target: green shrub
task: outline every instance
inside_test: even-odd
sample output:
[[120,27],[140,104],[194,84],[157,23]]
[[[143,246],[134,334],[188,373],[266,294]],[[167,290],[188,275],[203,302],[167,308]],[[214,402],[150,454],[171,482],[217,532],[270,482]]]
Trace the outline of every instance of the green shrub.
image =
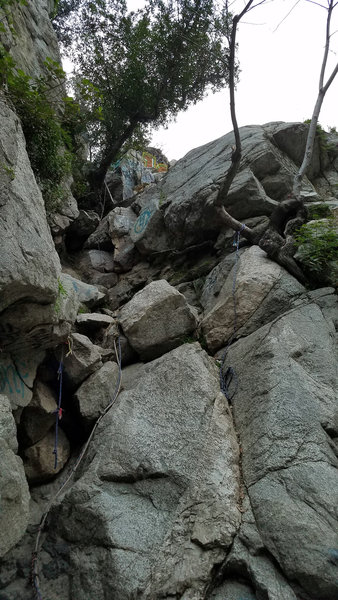
[[42,77],[32,78],[16,66],[12,58],[0,43],[0,83],[5,87],[5,91],[20,118],[26,142],[26,146],[31,165],[43,195],[47,213],[55,212],[60,209],[65,199],[65,191],[62,185],[62,181],[65,175],[71,173],[74,154],[72,137],[79,121],[79,108],[72,98],[63,98],[56,103],[50,99],[52,89],[63,86],[65,74],[58,63],[49,58],[45,60],[46,75]]
[[337,225],[332,216],[325,219],[309,222],[303,225],[295,234],[295,240],[298,246],[298,259],[311,271],[318,273],[325,269],[328,262],[338,260],[338,242]]

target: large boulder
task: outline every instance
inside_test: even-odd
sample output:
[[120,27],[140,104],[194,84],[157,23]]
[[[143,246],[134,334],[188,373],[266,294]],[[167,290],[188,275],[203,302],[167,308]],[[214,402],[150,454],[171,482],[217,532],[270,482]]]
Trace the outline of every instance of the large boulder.
[[79,302],[80,303],[85,305],[89,308],[93,308],[99,306],[104,303],[106,296],[105,292],[99,289],[97,286],[88,284],[66,273],[62,273],[62,280],[67,288],[72,287]]
[[[209,349],[213,352],[217,350],[227,342],[235,330],[241,334],[249,333],[269,321],[276,315],[290,308],[292,300],[304,292],[305,288],[293,277],[286,272],[283,268],[273,261],[257,246],[253,246],[238,258],[239,263],[233,267],[220,290],[217,284],[217,277],[223,278],[224,269],[217,267],[214,281],[211,274],[207,280],[204,294],[207,310],[201,323],[202,331]],[[214,298],[210,292],[210,288],[215,287],[217,294]],[[228,258],[224,260],[228,266],[230,262]]]
[[[184,597],[202,600],[205,589],[216,566],[220,564],[231,546],[240,522],[240,514],[237,504],[239,493],[238,448],[227,404],[219,389],[217,368],[198,344],[187,344],[148,364],[133,389],[121,393],[111,412],[101,421],[77,482],[54,511],[52,529],[58,533],[58,542],[53,544],[54,560],[58,561],[58,550],[65,542],[70,552],[69,596],[74,600],[92,597],[102,600],[106,597],[131,598],[137,595],[143,598]],[[62,578],[48,580],[43,572],[43,587],[47,596],[52,588],[57,591],[64,582]]]
[[197,318],[195,312],[188,304],[184,296],[180,293],[165,280],[159,280],[149,284],[134,296],[131,301],[121,308],[119,320],[123,330],[130,344],[142,359],[148,360],[156,357],[172,349],[184,341],[197,327]]
[[18,449],[16,426],[12,411],[11,405],[10,401],[6,395],[0,394],[0,437],[8,446],[12,451],[16,453]]
[[20,539],[23,535],[28,524],[30,496],[21,458],[16,455],[17,449],[16,428],[14,419],[11,410],[11,405],[9,400],[5,395],[0,395],[0,462],[1,466],[0,473],[0,557],[4,556]]
[[[338,388],[335,329],[328,313],[316,304],[303,301],[298,307],[277,318],[246,338],[239,341],[229,349],[228,362],[237,373],[238,391],[233,401],[235,422],[241,440],[243,475],[258,532],[266,549],[266,553],[279,568],[300,597],[308,597],[314,600],[334,600],[337,592],[337,576],[335,562],[338,529],[336,503],[338,489],[336,445],[338,434],[336,394]],[[251,554],[255,551],[251,543],[247,541]]]
[[79,387],[74,396],[75,401],[84,424],[87,429],[97,420],[101,413],[110,403],[114,397],[119,379],[119,368],[115,362],[108,361],[97,371],[93,374]]
[[130,236],[130,233],[135,224],[137,217],[131,208],[118,207],[109,213],[109,230],[114,249],[114,270],[118,272],[123,272],[131,270],[135,260],[135,246]]
[[64,368],[65,380],[70,389],[76,389],[89,375],[102,366],[101,359],[101,355],[97,347],[91,342],[89,338],[84,335],[77,333],[73,333],[71,337],[71,353],[66,356],[64,360]]
[[27,479],[31,483],[39,483],[52,479],[64,466],[68,460],[70,455],[70,443],[64,431],[58,427],[58,434],[56,439],[54,428],[51,428],[44,437],[24,451],[24,467]]
[[[156,230],[166,242],[166,247],[179,248],[217,237],[222,226],[217,212],[212,205],[217,196],[223,180],[231,165],[231,156],[234,143],[234,136],[232,132],[220,138],[190,152],[173,166],[157,186],[148,189],[136,202],[143,204],[142,208],[148,210],[147,216],[148,222],[135,242],[139,250],[144,253],[157,250],[151,229],[155,230],[155,214],[157,223]],[[254,216],[269,215],[278,201],[284,199],[291,190],[294,176],[298,168],[298,159],[305,148],[307,125],[301,124],[272,123],[265,125],[257,125],[242,127],[240,131],[242,146],[242,161],[241,166],[224,201],[226,209],[235,217],[244,221]],[[319,197],[311,182],[305,178],[302,193],[305,198],[313,200]],[[318,176],[319,154],[319,144],[316,145],[309,177]],[[293,150],[290,143],[285,142],[286,134],[293,138]]]
[[30,446],[42,439],[51,428],[55,422],[55,415],[57,411],[56,392],[41,381],[37,381],[34,387],[33,397],[28,406],[22,412],[20,420],[20,436],[26,446]]
[[19,356],[13,357],[5,353],[0,353],[0,393],[6,394],[11,403],[12,410],[16,410],[19,407],[25,407],[30,403],[33,393],[33,385],[36,375],[38,366],[42,361],[44,357],[44,352],[35,351],[31,351],[29,356]]
[[[47,223],[43,200],[30,165],[25,146],[25,142],[19,120],[0,96],[0,163],[2,167],[0,191],[0,235],[2,244],[0,275],[0,344],[9,348],[15,346],[19,335],[21,348],[26,342],[26,337],[34,337],[30,332],[34,329],[35,338],[38,338],[41,310],[46,313],[45,319],[51,324],[54,316],[53,306],[58,294],[58,277],[60,273],[60,265]],[[16,311],[14,322],[11,321],[12,311],[20,302],[20,311]],[[28,324],[25,306],[30,320]]]

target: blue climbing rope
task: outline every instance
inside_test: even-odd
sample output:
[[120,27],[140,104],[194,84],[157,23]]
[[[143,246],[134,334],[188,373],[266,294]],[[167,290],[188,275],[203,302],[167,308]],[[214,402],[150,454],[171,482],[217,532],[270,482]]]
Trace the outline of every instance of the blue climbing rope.
[[239,251],[240,235],[246,226],[242,224],[239,230],[235,233],[233,245],[236,249],[235,262],[233,276],[232,292],[234,320],[233,321],[233,333],[229,339],[221,359],[220,374],[220,387],[222,392],[229,402],[232,400],[236,393],[238,388],[238,378],[235,371],[232,366],[225,367],[225,362],[229,348],[233,341],[236,335],[238,327],[236,293],[236,285],[238,268],[239,258],[240,258]]

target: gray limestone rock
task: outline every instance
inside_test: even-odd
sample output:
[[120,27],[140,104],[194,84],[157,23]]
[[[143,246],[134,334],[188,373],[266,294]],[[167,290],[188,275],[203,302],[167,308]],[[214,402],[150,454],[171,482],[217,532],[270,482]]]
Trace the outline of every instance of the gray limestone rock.
[[[240,256],[238,265],[234,266],[218,294],[215,302],[209,291],[214,287],[218,292],[217,278],[224,279],[224,270],[221,266],[216,269],[215,280],[213,284],[212,273],[207,280],[203,296],[207,309],[201,324],[201,328],[206,340],[209,350],[215,351],[225,344],[234,332],[235,324],[242,335],[251,331],[270,320],[273,316],[289,308],[293,299],[305,291],[304,287],[275,262],[271,261],[259,247],[253,246]],[[236,304],[236,320],[234,309],[234,300]],[[231,261],[226,258],[226,266]],[[234,280],[234,269],[237,276]]]
[[106,293],[97,287],[98,286],[91,285],[73,277],[69,274],[63,273],[62,276],[62,281],[68,283],[67,287],[72,287],[80,303],[92,308],[100,306],[104,301],[106,297]]
[[[188,598],[203,599],[205,587],[215,566],[224,559],[239,525],[240,514],[236,504],[238,497],[238,450],[227,403],[219,390],[217,368],[198,344],[186,344],[149,364],[133,389],[122,392],[113,408],[101,422],[80,474],[80,478],[55,510],[52,528],[68,545],[71,555],[70,597],[74,600],[92,597],[102,600],[108,595],[117,599],[136,597],[136,593],[143,598],[180,597],[189,591]],[[44,589],[48,597],[49,582],[44,578]]]
[[114,262],[112,253],[100,250],[89,250],[87,255],[92,268],[102,273],[112,272],[114,268]]
[[97,347],[91,342],[89,338],[84,335],[77,333],[73,333],[71,337],[71,345],[72,353],[64,357],[64,371],[66,379],[70,388],[77,388],[89,375],[102,366],[101,357],[100,353]]
[[0,439],[4,440],[12,451],[16,453],[18,449],[17,437],[16,426],[14,418],[12,414],[11,403],[7,396],[0,394]]
[[122,307],[120,314],[119,321],[125,334],[134,350],[139,354],[142,359],[152,359],[168,351],[183,342],[185,337],[195,330],[197,325],[197,319],[194,311],[187,303],[185,297],[174,288],[166,280],[159,280],[149,284],[134,296],[131,301]]
[[93,374],[79,387],[74,396],[74,399],[78,407],[81,416],[86,427],[89,428],[97,419],[103,410],[107,407],[114,397],[119,379],[119,370],[118,365],[114,362],[108,361],[98,370]]
[[114,249],[114,270],[117,272],[123,272],[130,271],[135,261],[135,246],[130,236],[130,232],[134,226],[137,216],[131,208],[118,207],[109,213],[109,230]]
[[55,445],[56,441],[54,427],[51,428],[45,436],[33,445],[27,448],[24,452],[24,467],[27,479],[31,483],[39,483],[47,481],[55,476],[64,466],[68,460],[70,455],[70,445],[67,437],[63,430],[59,427],[57,441],[57,464],[55,464]]
[[60,270],[60,265],[47,223],[43,200],[32,171],[26,151],[25,142],[19,120],[0,95],[0,163],[2,168],[0,191],[0,235],[2,242],[0,273],[0,310],[2,314],[0,320],[0,335],[1,345],[14,343],[19,334],[23,345],[25,340],[26,322],[18,313],[15,318],[15,323],[10,322],[11,308],[19,302],[21,311],[27,306],[27,312],[31,307],[38,306],[37,312],[30,311],[31,321],[28,326],[29,332],[33,326],[37,335],[40,309],[47,311],[49,322],[53,321],[53,305],[57,296],[58,285],[57,280]]
[[68,250],[73,251],[79,250],[83,245],[85,241],[96,229],[100,222],[100,217],[95,211],[89,210],[90,211],[80,210],[77,218],[73,220],[73,221],[67,230],[66,239],[66,245]]
[[113,246],[110,235],[109,230],[109,214],[102,219],[97,227],[93,233],[89,236],[84,245],[84,249],[92,249],[103,250],[113,252]]
[[293,587],[314,600],[334,600],[337,590],[337,574],[331,555],[337,547],[337,525],[336,502],[338,489],[337,472],[337,450],[335,446],[338,429],[336,402],[337,381],[336,340],[333,322],[325,319],[317,304],[303,302],[300,306],[281,316],[230,348],[227,362],[235,369],[239,384],[238,391],[233,401],[236,426],[240,436],[243,452],[243,473],[257,527],[264,545]]
[[158,252],[162,252],[168,249],[168,243],[164,220],[164,206],[166,202],[166,195],[156,186],[150,186],[136,199],[133,205],[139,211],[137,219],[132,228],[130,234],[132,240],[139,252],[143,255],[155,254]]
[[252,587],[244,583],[240,583],[234,580],[228,580],[221,585],[211,594],[210,598],[213,600],[258,600]]
[[30,494],[27,483],[21,458],[16,456],[5,440],[6,439],[0,438],[0,462],[1,466],[0,473],[0,557],[4,556],[22,537],[28,524]]
[[117,321],[109,315],[100,313],[82,313],[77,316],[76,322],[77,328],[79,332],[91,338],[97,338],[100,334],[103,335],[103,331],[108,327],[114,324]]
[[4,353],[0,353],[0,393],[6,394],[11,403],[12,410],[27,406],[31,401],[33,393],[33,385],[36,375],[37,369],[44,357],[44,352],[32,351],[31,349],[30,356],[17,356],[13,357]]
[[34,387],[33,396],[29,404],[23,411],[20,420],[20,434],[26,446],[31,446],[43,438],[55,422],[55,414],[57,410],[56,393],[41,381],[37,381]]
[[[224,177],[230,166],[232,149],[234,142],[233,132],[192,151],[172,167],[159,185],[155,195],[165,198],[163,205],[165,227],[170,237],[170,246],[181,247],[196,243],[209,237],[213,238],[222,229],[217,213],[212,206]],[[285,128],[285,123],[273,123],[261,126],[247,126],[240,129],[243,156],[240,170],[235,178],[225,202],[225,208],[236,217],[244,221],[250,217],[270,214],[277,201],[283,200],[291,190],[293,178],[298,169],[287,153],[278,147],[274,137]],[[302,193],[315,199],[317,195],[313,186],[306,178]],[[294,135],[297,155],[304,149],[304,137]],[[299,124],[288,124],[290,130],[299,128]],[[318,157],[318,151],[314,156],[314,164]]]

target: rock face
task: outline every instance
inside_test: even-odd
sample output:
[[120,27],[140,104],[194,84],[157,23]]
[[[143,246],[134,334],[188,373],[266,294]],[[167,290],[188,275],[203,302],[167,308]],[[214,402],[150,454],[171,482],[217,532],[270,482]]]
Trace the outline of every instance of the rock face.
[[164,279],[150,284],[137,294],[122,308],[119,321],[130,344],[143,360],[153,358],[173,348],[184,341],[184,337],[193,332],[197,325],[196,316],[185,300],[184,296],[168,284]]
[[[35,563],[40,579],[41,597],[51,600],[315,600],[335,600],[337,588],[337,444],[338,440],[336,343],[338,327],[337,299],[332,288],[307,290],[256,247],[231,247],[232,232],[222,226],[213,204],[231,162],[233,133],[192,151],[160,178],[143,171],[141,156],[131,154],[109,179],[109,191],[99,212],[78,210],[70,194],[63,211],[48,220],[65,269],[62,273],[45,214],[42,198],[30,166],[20,123],[4,96],[0,96],[0,429],[0,600],[32,600],[30,580],[31,556],[42,515],[47,514]],[[305,124],[272,123],[241,128],[243,161],[224,204],[233,216],[252,227],[266,222],[275,205],[287,196],[304,151],[307,128]],[[0,38],[19,66],[33,77],[45,76],[45,57],[59,61],[58,46],[47,15],[55,8],[52,0],[10,3],[19,40],[14,38],[4,18]],[[333,212],[337,208],[338,135],[331,131],[326,149],[317,142],[311,168],[301,192],[307,203]],[[220,390],[219,371],[213,353],[222,354],[230,339],[224,366],[235,392],[230,405]],[[54,467],[55,417],[62,416],[58,438],[58,465]],[[115,397],[120,381],[119,350],[122,355],[122,391]],[[62,413],[58,412],[56,393],[61,389]],[[109,413],[101,414],[114,398]]]
[[[289,306],[293,298],[305,291],[304,287],[281,267],[269,259],[259,247],[253,246],[240,257],[238,266],[234,266],[217,295],[215,305],[209,295],[208,305],[212,307],[206,313],[201,325],[207,344],[211,351],[215,351],[225,344],[233,333],[235,327],[242,333],[247,333],[251,318],[255,320],[253,329],[257,329],[257,320],[259,325],[270,320],[273,315],[272,309],[277,315],[284,307],[284,311]],[[217,280],[218,268],[213,281],[212,274],[206,283],[205,294],[214,286],[218,292]],[[236,313],[234,311],[234,301]]]
[[78,405],[79,411],[86,427],[90,427],[97,420],[101,413],[108,405],[113,398],[118,381],[119,368],[115,362],[108,361],[97,371],[86,380],[79,388],[74,396],[75,401]]
[[[49,322],[53,321],[53,305],[56,299],[58,287],[57,280],[60,270],[60,265],[46,220],[44,205],[41,193],[36,183],[25,149],[25,142],[19,120],[0,96],[0,160],[2,167],[0,193],[1,236],[2,244],[0,271],[0,339],[10,347],[10,338],[14,345],[19,332],[23,344],[25,330],[27,326],[27,319],[21,308],[21,314],[16,315],[16,327],[10,327],[10,307],[18,302],[39,305],[39,310],[49,304]],[[39,324],[38,315],[34,314],[33,322],[29,324],[30,329]]]
[[14,419],[12,415],[10,402],[6,396],[0,395],[0,462],[1,466],[0,473],[0,528],[1,532],[0,541],[0,557],[3,557],[22,537],[28,524],[29,512],[29,504],[30,496],[21,458],[16,455],[17,449],[16,428]]
[[[102,600],[108,593],[115,598],[131,598],[137,593],[141,598],[181,597],[184,592],[191,598],[202,598],[214,564],[221,562],[231,544],[241,518],[236,503],[239,497],[237,444],[226,400],[219,391],[217,369],[198,344],[186,344],[148,365],[145,373],[134,388],[121,394],[115,408],[103,421],[94,445],[88,456],[81,477],[54,514],[58,534],[69,544],[73,573],[68,597],[77,600],[95,595],[96,600]],[[110,565],[103,573],[98,570],[99,563]]]
[[26,449],[24,453],[24,463],[26,476],[29,483],[35,483],[47,481],[55,476],[65,465],[70,455],[70,444],[63,430],[59,428],[58,432],[57,449],[57,461],[55,465],[54,445],[56,442],[54,429],[50,429],[45,436],[33,445]]
[[[170,169],[168,173],[154,189],[148,188],[135,202],[142,207],[142,221],[133,235],[133,239],[141,253],[150,253],[159,250],[157,239],[161,239],[161,251],[167,247],[181,248],[214,237],[219,230],[219,217],[211,205],[230,166],[232,147],[234,143],[233,132],[190,152]],[[248,218],[270,214],[277,202],[286,197],[291,190],[299,159],[304,151],[307,128],[304,124],[271,123],[266,125],[242,127],[240,131],[243,157],[240,170],[235,178],[224,205],[234,217],[243,221]],[[311,180],[318,177],[320,170],[319,145],[317,143],[309,176]],[[304,179],[303,194],[306,199],[316,200],[319,196],[309,179]]]
[[337,590],[337,576],[332,553],[337,546],[337,517],[335,509],[338,490],[337,461],[334,441],[337,437],[337,379],[335,333],[332,322],[326,320],[318,305],[310,303],[293,310],[234,345],[229,352],[229,362],[236,371],[240,387],[234,403],[234,415],[243,450],[243,476],[256,524],[265,547],[297,590],[319,600],[334,600]]

